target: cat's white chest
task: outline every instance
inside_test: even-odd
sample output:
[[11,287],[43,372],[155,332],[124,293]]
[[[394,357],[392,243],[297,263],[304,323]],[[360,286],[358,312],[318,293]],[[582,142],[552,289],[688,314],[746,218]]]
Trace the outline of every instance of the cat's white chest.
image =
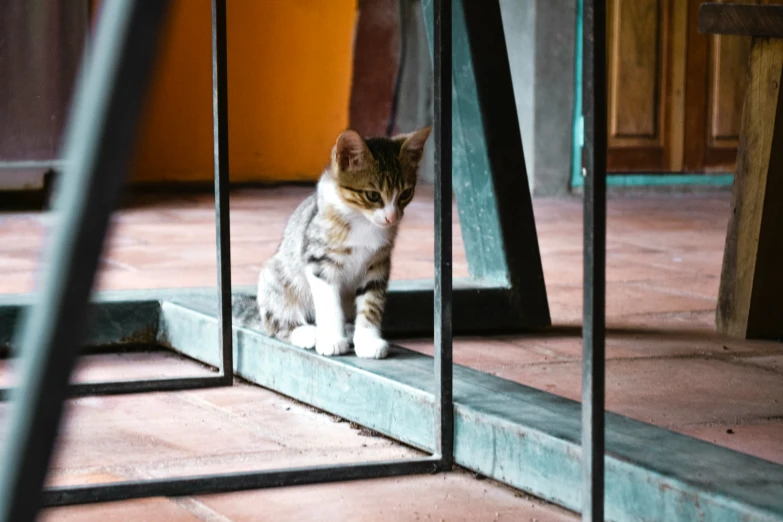
[[349,284],[359,284],[365,274],[369,264],[375,256],[378,250],[388,243],[388,235],[387,231],[373,225],[365,220],[357,221],[352,224],[350,234],[345,244],[351,248],[352,252],[345,267],[345,276]]
[[388,243],[388,231],[374,225],[365,219],[356,219],[351,223],[351,227],[347,243],[352,248],[362,250],[367,250],[373,253]]

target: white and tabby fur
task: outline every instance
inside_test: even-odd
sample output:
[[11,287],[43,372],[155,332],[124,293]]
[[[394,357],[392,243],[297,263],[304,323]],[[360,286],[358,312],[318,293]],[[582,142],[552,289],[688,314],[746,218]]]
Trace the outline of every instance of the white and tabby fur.
[[412,197],[422,150],[430,131],[426,128],[411,134],[390,138],[363,139],[351,130],[341,134],[333,150],[331,164],[321,176],[315,192],[299,205],[289,219],[278,251],[263,267],[259,276],[257,301],[263,326],[268,334],[327,356],[346,354],[352,343],[357,356],[369,358],[385,358],[389,352],[389,345],[380,332],[390,270],[390,257],[404,209]]

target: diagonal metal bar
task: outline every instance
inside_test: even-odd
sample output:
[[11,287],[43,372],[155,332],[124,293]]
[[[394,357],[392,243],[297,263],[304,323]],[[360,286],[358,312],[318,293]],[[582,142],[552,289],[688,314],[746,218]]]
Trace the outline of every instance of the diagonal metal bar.
[[583,81],[585,141],[582,161],[585,178],[584,199],[584,280],[582,398],[582,520],[589,522],[602,522],[604,518],[605,395],[605,275],[606,241],[606,155],[607,147],[606,106],[606,26],[605,0],[585,0],[583,41],[584,57]]
[[212,0],[212,49],[213,151],[215,194],[218,279],[218,304],[220,312],[220,347],[222,355],[222,374],[225,384],[230,385],[233,381],[233,371],[231,276],[229,181],[227,55],[226,0]]
[[[221,312],[220,316],[219,348],[222,358],[220,364],[221,376],[203,378],[199,377],[174,379],[162,379],[85,383],[73,384],[68,393],[68,397],[80,397],[90,395],[107,395],[189,390],[222,385],[232,385],[234,372],[233,363],[231,296],[230,223],[228,153],[227,86],[226,9],[225,0],[212,0],[212,32],[214,175],[218,280],[218,307]],[[8,400],[10,392],[9,388],[0,388],[0,401]]]
[[434,339],[435,355],[434,362],[436,385],[435,431],[436,437],[435,452],[440,458],[444,470],[450,470],[453,463],[453,438],[454,422],[452,384],[453,370],[452,347],[452,147],[452,74],[452,34],[451,27],[452,10],[451,0],[434,0],[434,46],[433,51],[434,67],[435,173],[434,205],[435,209],[435,248]]
[[[467,299],[465,308],[455,303],[454,331],[490,333],[515,332],[551,326],[534,217],[514,96],[499,0],[451,0],[452,54],[452,91],[458,97],[452,105],[452,135],[453,189],[461,226],[471,283],[495,286],[496,297],[489,307],[479,301],[488,296]],[[427,32],[434,58],[434,37],[433,0],[421,0]]]
[[83,63],[78,89],[67,129],[64,173],[55,206],[61,217],[51,236],[47,259],[50,270],[46,273],[39,299],[26,318],[22,332],[22,385],[15,390],[8,435],[4,446],[0,479],[0,522],[32,522],[40,506],[42,489],[69,385],[69,380],[85,325],[85,312],[112,210],[122,186],[152,66],[159,34],[169,1],[131,2],[124,0],[106,0],[103,5],[94,43]]

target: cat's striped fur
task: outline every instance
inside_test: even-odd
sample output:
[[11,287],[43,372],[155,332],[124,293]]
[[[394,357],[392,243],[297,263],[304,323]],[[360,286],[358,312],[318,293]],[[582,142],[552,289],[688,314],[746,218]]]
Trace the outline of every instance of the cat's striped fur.
[[282,241],[276,253],[260,271],[257,296],[260,318],[267,333],[304,348],[315,348],[321,355],[338,355],[347,353],[353,343],[356,354],[363,357],[382,358],[388,354],[388,343],[380,335],[393,249],[400,219],[415,190],[418,167],[431,128],[427,127],[413,133],[390,138],[363,138],[353,131],[345,131],[339,137],[333,149],[331,163],[320,178],[315,192],[298,206],[288,221]]

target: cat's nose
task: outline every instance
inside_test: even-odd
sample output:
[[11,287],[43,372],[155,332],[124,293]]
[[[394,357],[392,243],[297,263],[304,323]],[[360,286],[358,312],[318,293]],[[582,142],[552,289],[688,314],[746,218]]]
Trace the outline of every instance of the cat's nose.
[[387,224],[394,224],[396,221],[398,216],[396,212],[392,212],[384,215],[384,218]]

